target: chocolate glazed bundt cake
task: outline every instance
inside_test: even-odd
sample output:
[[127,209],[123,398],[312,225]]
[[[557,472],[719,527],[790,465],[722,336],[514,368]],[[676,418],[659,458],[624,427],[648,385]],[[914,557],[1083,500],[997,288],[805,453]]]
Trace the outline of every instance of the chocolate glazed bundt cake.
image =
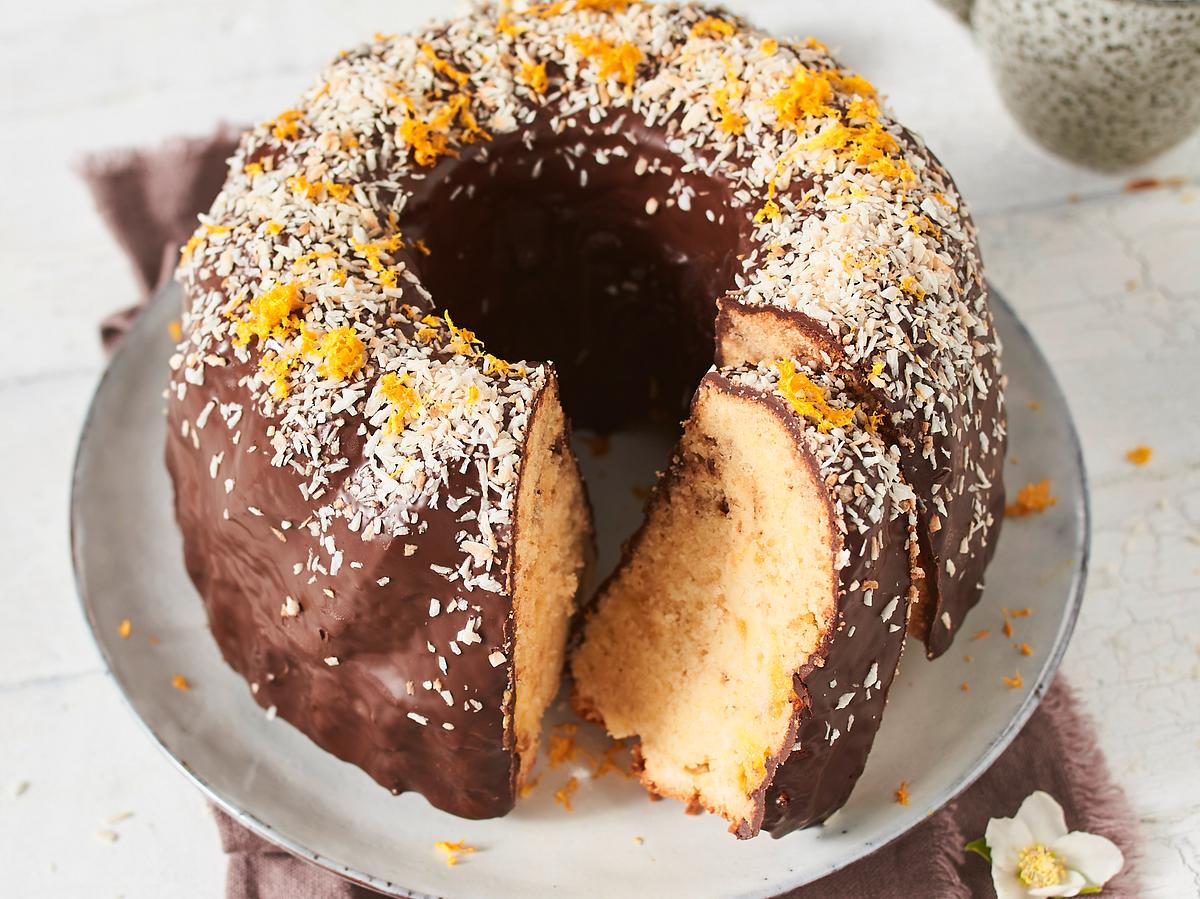
[[841,68],[817,41],[779,42],[718,10],[623,0],[566,0],[484,7],[414,35],[384,36],[339,56],[297,105],[244,135],[223,190],[182,253],[183,337],[172,363],[167,454],[187,564],[224,657],[249,683],[258,702],[395,792],[419,791],[438,807],[471,818],[505,814],[536,752],[541,715],[558,689],[572,619],[587,589],[592,526],[567,423],[602,430],[692,414],[642,527],[586,617],[573,663],[576,702],[618,735],[637,735],[648,788],[714,808],[744,837],[764,826],[776,835],[825,817],[844,800],[865,761],[907,629],[943,653],[977,598],[998,530],[1004,433],[999,357],[972,227],[948,176],[922,143],[887,116],[871,84]]

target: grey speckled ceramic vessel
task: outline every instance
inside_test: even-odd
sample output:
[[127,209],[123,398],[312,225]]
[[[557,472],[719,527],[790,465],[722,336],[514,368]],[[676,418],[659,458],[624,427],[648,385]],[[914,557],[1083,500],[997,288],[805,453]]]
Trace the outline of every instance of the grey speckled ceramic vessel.
[[1200,123],[1200,0],[940,0],[969,22],[992,68],[1007,107],[1033,138],[1058,155],[1093,168],[1109,171],[1145,161],[1185,139]]

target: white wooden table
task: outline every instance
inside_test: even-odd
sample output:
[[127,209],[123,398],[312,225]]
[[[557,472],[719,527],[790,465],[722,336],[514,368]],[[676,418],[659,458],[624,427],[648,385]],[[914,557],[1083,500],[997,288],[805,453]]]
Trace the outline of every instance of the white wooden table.
[[[97,319],[135,297],[135,279],[96,215],[71,165],[88,151],[151,144],[175,134],[206,134],[216,123],[257,121],[285,107],[333,52],[380,31],[401,31],[437,11],[438,3],[209,0],[194,4],[74,1],[10,4],[0,24],[0,172],[0,269],[8,280],[0,368],[0,623],[0,896],[207,897],[221,895],[224,868],[214,827],[200,796],[142,735],[101,664],[76,603],[69,564],[67,534],[68,474],[81,418],[104,361],[95,337]],[[1112,769],[1127,791],[1143,823],[1146,896],[1200,896],[1200,402],[1195,395],[1200,370],[1200,140],[1194,139],[1148,167],[1115,178],[1090,175],[1048,156],[1019,133],[1003,109],[968,35],[929,0],[797,4],[792,0],[747,0],[731,5],[779,33],[816,34],[888,93],[902,120],[923,134],[955,175],[978,219],[990,278],[1016,306],[1050,358],[1067,392],[1085,443],[1096,518],[1089,594],[1064,669],[1096,720]],[[1123,189],[1129,178],[1182,177],[1180,185],[1130,193]],[[1123,454],[1143,442],[1155,450],[1149,465],[1134,468]],[[1014,486],[1037,477],[1037,459],[1009,467]]]

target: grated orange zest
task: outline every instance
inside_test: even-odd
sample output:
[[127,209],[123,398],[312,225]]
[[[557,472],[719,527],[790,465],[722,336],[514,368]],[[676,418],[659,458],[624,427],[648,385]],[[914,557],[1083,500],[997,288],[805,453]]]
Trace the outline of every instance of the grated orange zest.
[[441,841],[435,843],[435,850],[441,853],[447,866],[452,867],[458,864],[461,855],[470,854],[477,851],[476,847],[469,845],[463,839],[455,842]]
[[845,409],[835,408],[829,404],[823,389],[812,381],[806,374],[797,370],[792,360],[779,360],[773,364],[780,374],[778,389],[781,394],[798,414],[812,421],[819,431],[826,432],[834,428],[845,427],[853,421],[856,410],[855,406]]
[[336,380],[346,380],[358,372],[366,363],[366,353],[364,344],[352,327],[343,326],[332,330],[322,336],[316,351],[324,358],[318,367],[318,375]]
[[631,95],[637,67],[645,59],[642,51],[635,45],[629,42],[614,44],[598,37],[573,33],[568,36],[568,42],[585,58],[596,62],[598,66],[597,74],[601,80],[614,77],[625,86],[626,93]]
[[731,23],[713,16],[709,16],[695,24],[690,31],[691,37],[731,37],[735,32],[735,26]]
[[561,804],[567,812],[572,811],[571,795],[578,789],[578,781],[576,777],[572,776],[568,780],[564,786],[555,792],[555,800]]
[[1041,513],[1057,504],[1057,500],[1050,492],[1050,483],[1048,479],[1044,479],[1038,482],[1031,482],[1020,488],[1015,501],[1006,506],[1006,515],[1010,517],[1021,517]]
[[535,63],[531,61],[526,61],[521,64],[519,79],[534,92],[540,95],[546,92],[548,85],[548,79],[545,62]]
[[429,60],[434,71],[453,81],[461,88],[466,86],[470,77],[467,73],[457,69],[445,60],[439,57],[430,43],[423,43],[420,48],[422,52]]
[[300,292],[303,282],[297,281],[278,284],[251,300],[247,317],[235,324],[234,345],[245,346],[254,337],[261,343],[273,335],[286,337],[286,333],[299,326],[299,322],[292,314],[304,306]]
[[1126,452],[1125,457],[1128,462],[1137,466],[1141,466],[1148,463],[1152,455],[1152,448],[1145,445],[1140,445]]

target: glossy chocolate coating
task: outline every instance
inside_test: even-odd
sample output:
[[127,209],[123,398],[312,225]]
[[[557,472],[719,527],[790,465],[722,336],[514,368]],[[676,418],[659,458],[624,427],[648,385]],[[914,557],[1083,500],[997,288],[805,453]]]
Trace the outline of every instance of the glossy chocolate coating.
[[[191,386],[182,402],[169,402],[166,459],[175,487],[175,504],[188,570],[206,604],[211,630],[227,662],[252,685],[257,702],[295,725],[325,750],[358,766],[391,791],[419,790],[435,806],[470,819],[507,813],[514,801],[515,755],[504,723],[511,710],[511,592],[458,591],[429,566],[457,564],[456,514],[423,515],[429,526],[423,534],[365,541],[339,518],[330,526],[338,544],[346,548],[347,560],[336,576],[311,572],[306,564],[310,553],[320,554],[317,540],[304,525],[313,511],[296,486],[304,480],[294,469],[274,467],[265,437],[270,422],[249,405],[238,424],[243,438],[234,446],[224,423],[213,414],[203,429],[189,428],[199,445],[181,433],[182,421],[194,421],[208,402],[244,402],[240,381],[252,367],[232,362],[209,369],[203,390]],[[444,608],[460,597],[478,609],[486,647],[506,651],[508,662],[493,668],[484,650],[451,657],[447,675],[426,645],[446,646],[459,627],[449,616],[430,617],[431,598]],[[361,459],[362,443],[354,434],[360,419],[348,414],[338,432],[351,473]],[[471,484],[472,472],[452,476],[449,495],[462,495]],[[439,679],[454,697],[453,705],[420,684]],[[281,596],[292,596],[302,610],[294,617],[281,616]],[[217,478],[210,477],[209,457],[224,452]],[[236,501],[230,501],[221,485],[227,477],[236,483]],[[421,726],[409,713],[430,719]],[[281,520],[295,525],[281,531]],[[473,700],[480,709],[463,708]],[[500,546],[511,546],[505,533]]]

